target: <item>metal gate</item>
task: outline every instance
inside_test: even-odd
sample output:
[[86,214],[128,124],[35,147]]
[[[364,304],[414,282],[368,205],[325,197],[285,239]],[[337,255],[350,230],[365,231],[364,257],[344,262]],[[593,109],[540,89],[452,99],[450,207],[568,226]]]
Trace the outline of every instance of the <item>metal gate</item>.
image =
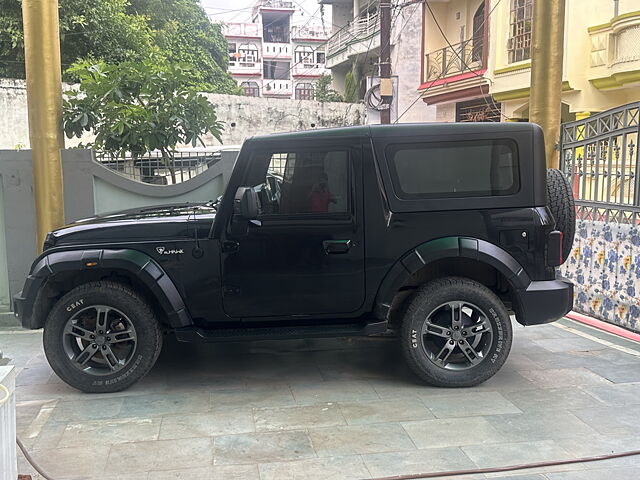
[[638,144],[640,129],[640,101],[618,107],[584,119],[563,124],[561,129],[560,160],[560,168],[572,182],[578,211],[579,218],[589,218],[599,220],[634,224],[640,220],[640,198],[638,150]]
[[574,306],[575,310],[636,331],[640,331],[640,192],[639,178],[638,145],[640,129],[640,101],[615,108],[582,120],[563,124],[561,128],[561,160],[560,167],[572,183],[577,209],[576,234],[571,254],[561,269],[562,274],[574,282],[575,289]]

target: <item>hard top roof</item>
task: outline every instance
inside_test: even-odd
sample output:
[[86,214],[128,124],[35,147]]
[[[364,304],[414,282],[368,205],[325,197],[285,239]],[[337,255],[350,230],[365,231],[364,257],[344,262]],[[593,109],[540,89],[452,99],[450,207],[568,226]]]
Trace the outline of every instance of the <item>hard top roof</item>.
[[250,141],[285,142],[309,139],[333,139],[360,137],[370,137],[374,138],[383,137],[423,135],[467,134],[478,133],[499,133],[504,134],[528,131],[539,129],[537,125],[525,122],[480,122],[434,123],[413,123],[382,125],[365,125],[327,128],[279,133],[250,137]]

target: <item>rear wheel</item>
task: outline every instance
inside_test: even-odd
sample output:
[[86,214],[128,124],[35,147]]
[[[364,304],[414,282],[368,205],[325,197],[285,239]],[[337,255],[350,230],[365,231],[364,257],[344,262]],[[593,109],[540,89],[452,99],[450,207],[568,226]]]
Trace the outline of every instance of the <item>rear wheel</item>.
[[56,374],[64,381],[73,387],[85,392],[102,393],[119,391],[128,387],[144,376],[152,368],[161,350],[162,338],[159,325],[150,307],[135,291],[124,285],[114,282],[100,281],[85,284],[74,289],[61,298],[50,312],[45,325],[43,338],[46,357]]
[[420,289],[411,301],[403,320],[401,332],[402,347],[408,364],[419,377],[430,384],[443,387],[466,387],[480,384],[494,375],[507,360],[512,340],[512,327],[508,313],[499,298],[484,285],[469,279],[452,277],[431,281]]

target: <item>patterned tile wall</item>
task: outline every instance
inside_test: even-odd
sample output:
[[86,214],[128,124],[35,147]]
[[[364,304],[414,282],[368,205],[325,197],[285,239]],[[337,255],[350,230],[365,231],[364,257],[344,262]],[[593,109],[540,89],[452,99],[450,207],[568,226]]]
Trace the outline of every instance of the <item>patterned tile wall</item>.
[[577,219],[576,235],[571,255],[561,269],[563,275],[574,282],[575,287],[574,310],[635,331],[640,331],[640,226],[634,225]]

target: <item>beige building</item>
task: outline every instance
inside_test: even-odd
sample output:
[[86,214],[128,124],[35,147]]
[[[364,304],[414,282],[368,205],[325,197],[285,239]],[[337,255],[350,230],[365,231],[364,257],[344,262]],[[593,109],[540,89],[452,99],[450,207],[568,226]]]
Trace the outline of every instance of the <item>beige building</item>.
[[[528,120],[531,65],[531,30],[533,19],[533,2],[542,0],[430,0],[423,7],[423,51],[421,84],[418,89],[425,103],[436,106],[438,121],[473,121]],[[569,121],[640,99],[640,0],[566,0],[566,10],[563,79],[563,121]]]

